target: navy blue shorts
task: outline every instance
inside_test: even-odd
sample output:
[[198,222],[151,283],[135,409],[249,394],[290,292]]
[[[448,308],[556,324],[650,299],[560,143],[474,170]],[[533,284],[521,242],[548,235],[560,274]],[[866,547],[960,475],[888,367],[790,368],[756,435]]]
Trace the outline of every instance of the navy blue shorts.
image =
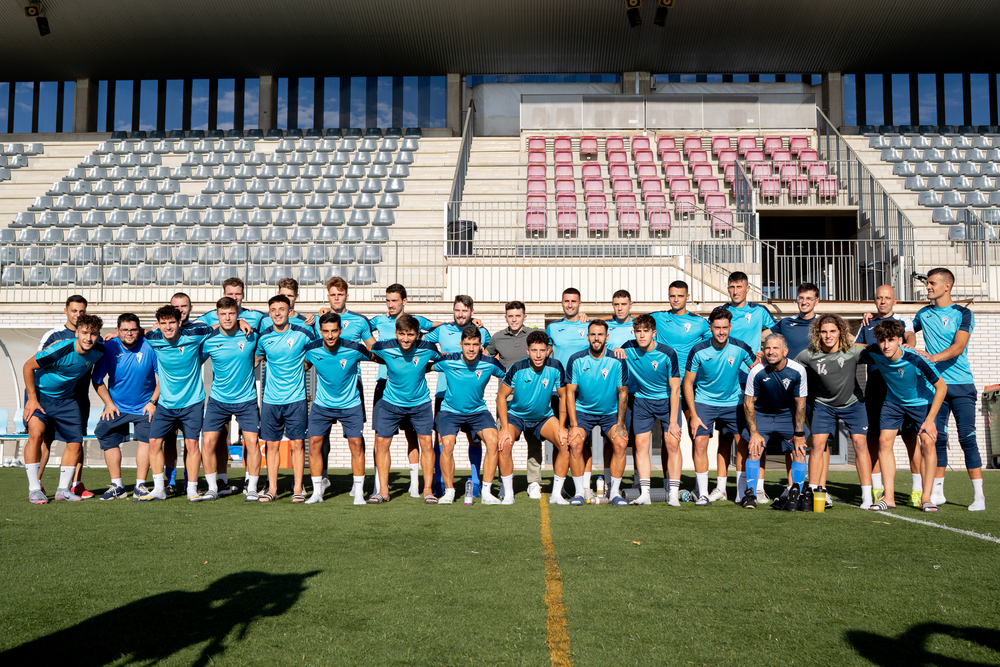
[[269,442],[276,442],[281,440],[284,434],[291,440],[304,440],[307,432],[308,419],[307,400],[302,400],[285,405],[274,405],[263,403],[261,419],[260,439]]
[[437,432],[442,436],[456,436],[460,431],[468,433],[476,434],[483,430],[498,428],[496,420],[488,410],[481,411],[466,415],[458,414],[444,410],[439,410],[436,415],[435,424]]
[[652,432],[655,421],[659,420],[665,431],[669,429],[670,407],[670,399],[646,399],[636,396],[632,411],[632,431],[637,434]]
[[823,434],[834,435],[837,431],[838,420],[843,420],[846,424],[851,435],[860,435],[867,436],[869,427],[868,414],[864,403],[857,401],[847,407],[835,408],[816,401],[813,407],[809,430],[814,434]]
[[[776,415],[761,414],[755,413],[758,433],[764,438],[766,443],[780,440],[782,452],[794,452],[794,446],[791,441],[794,434],[794,421],[791,413]],[[748,441],[750,437],[749,429],[745,423],[742,430],[742,437]]]
[[203,427],[203,432],[220,432],[229,423],[232,416],[236,417],[240,430],[249,433],[258,433],[260,425],[259,410],[256,400],[233,404],[220,402],[209,396],[204,416]]
[[378,437],[388,438],[392,437],[402,429],[414,432],[420,436],[429,436],[433,434],[433,424],[434,420],[432,406],[430,401],[411,407],[402,407],[394,405],[384,400],[380,400],[378,410],[374,410],[374,428]]
[[544,426],[549,420],[556,419],[553,415],[540,421],[534,422],[525,422],[520,418],[508,412],[508,424],[519,432],[525,435],[526,440],[530,437],[539,443],[542,443],[546,440],[542,434],[542,430]]
[[930,405],[926,404],[918,406],[901,406],[887,399],[882,406],[880,417],[880,430],[887,430],[917,432],[926,418]]
[[128,440],[130,435],[129,424],[134,424],[135,440],[144,443],[148,443],[150,430],[150,419],[148,415],[142,414],[132,414],[120,413],[116,418],[109,420],[101,419],[96,426],[94,435],[97,437],[101,450],[105,451],[120,447],[121,443]]
[[[877,439],[879,432],[879,426],[881,422],[881,409],[887,398],[887,387],[881,374],[870,368],[865,393],[865,407],[869,428],[867,432],[869,436]],[[907,422],[901,430],[902,435],[915,434],[920,425],[914,426]]]
[[[471,440],[473,444],[481,446],[481,443],[478,434],[478,430],[473,430],[468,423],[463,423],[460,428],[461,432],[465,433]],[[437,425],[437,415],[439,415],[442,410],[444,396],[436,396],[434,402],[434,407],[435,423],[434,430],[438,432],[438,435],[445,435]],[[493,428],[495,428],[496,422],[494,418],[494,424]]]
[[57,440],[68,443],[81,443],[84,435],[84,424],[81,414],[81,407],[75,398],[61,399],[51,397],[36,391],[37,400],[45,413],[37,410],[24,421],[26,427],[31,417],[38,417],[45,426],[45,440]]
[[717,428],[721,433],[735,435],[740,433],[743,429],[744,417],[742,406],[716,406],[695,402],[695,412],[705,426],[699,427],[694,436],[712,436],[713,428]]
[[387,380],[383,378],[377,380],[373,394],[373,407],[372,412],[373,424],[377,423],[379,409],[386,386]]
[[[585,431],[587,437],[589,438],[594,428],[599,426],[604,437],[610,439],[611,430],[617,425],[617,412],[612,414],[604,415],[593,415],[578,411],[576,415],[577,417],[577,425]],[[627,413],[626,416],[625,425],[629,424],[631,415]]]
[[157,407],[150,428],[149,439],[161,439],[173,433],[176,429],[180,429],[183,434],[184,439],[197,440],[201,432],[203,421],[203,407],[200,402],[181,409],[172,409],[161,406]]
[[314,402],[309,413],[308,424],[308,437],[324,437],[330,434],[333,425],[339,422],[342,426],[344,438],[361,438],[365,421],[363,404],[347,409],[336,409],[328,408],[318,405]]

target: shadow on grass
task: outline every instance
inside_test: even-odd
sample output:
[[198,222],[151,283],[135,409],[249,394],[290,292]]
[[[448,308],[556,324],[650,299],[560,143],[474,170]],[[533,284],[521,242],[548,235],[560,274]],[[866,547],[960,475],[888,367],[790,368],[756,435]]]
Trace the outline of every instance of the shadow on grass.
[[[935,665],[939,667],[976,667],[999,664],[1000,660],[1000,633],[997,629],[978,627],[962,627],[937,623],[917,624],[898,637],[888,637],[865,631],[849,631],[845,634],[846,638],[858,654],[877,665],[888,667],[896,667],[900,665]],[[944,656],[934,652],[936,648],[928,644],[928,640],[935,635],[944,635],[955,640],[973,643],[995,652],[989,662],[977,662]]]
[[31,664],[41,659],[72,664],[102,665],[113,663],[121,665],[158,663],[187,648],[207,642],[192,665],[205,666],[226,651],[226,639],[234,630],[238,631],[234,641],[243,641],[251,623],[262,618],[282,615],[292,607],[305,589],[305,582],[320,571],[278,575],[259,572],[245,572],[224,576],[199,592],[174,591],[162,593],[135,601],[1,653],[0,664],[10,665]]

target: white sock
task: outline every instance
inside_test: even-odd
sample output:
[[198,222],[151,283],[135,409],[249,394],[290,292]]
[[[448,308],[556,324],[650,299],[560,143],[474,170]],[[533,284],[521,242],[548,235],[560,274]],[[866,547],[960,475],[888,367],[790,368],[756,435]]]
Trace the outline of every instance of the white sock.
[[259,476],[251,475],[246,476],[247,494],[257,494],[257,485]]
[[[591,489],[591,480],[592,472],[585,472],[582,479],[586,489]],[[585,489],[578,487],[578,495],[583,495]]]
[[206,473],[206,478],[208,485],[210,491],[218,492],[218,473]]
[[363,490],[365,477],[363,474],[359,476],[353,476],[353,489],[352,494],[363,494]]
[[736,499],[741,500],[745,496],[746,486],[746,473],[743,471],[737,471],[736,490]]
[[223,484],[227,484],[228,486],[228,473],[217,473],[217,480]]
[[944,477],[940,478],[935,478],[933,486],[934,489],[942,493],[943,491]]
[[761,472],[761,477],[757,483],[756,493],[759,497],[764,493],[764,489],[763,470]]
[[613,498],[618,495],[620,495],[620,487],[622,478],[611,477],[611,485],[610,492],[608,495],[609,498]]
[[972,479],[971,481],[974,489],[975,499],[976,501],[984,499],[983,484],[982,478],[978,479]]
[[121,478],[112,478],[110,483],[114,486],[123,487],[123,479]]
[[575,495],[579,496],[583,496],[585,494],[585,490],[589,488],[587,477],[588,473],[584,473],[584,475],[579,477],[574,476],[573,479],[575,487]]
[[707,471],[703,473],[696,473],[696,494],[699,498],[708,495],[708,473]]
[[492,488],[492,480],[488,482],[483,478],[481,485],[481,497],[493,497]]
[[419,485],[419,475],[420,467],[419,463],[409,463],[410,479],[410,485],[415,486]]
[[164,493],[164,473],[156,474],[154,472],[153,477],[154,487],[152,491],[153,494],[160,494]]
[[513,487],[513,474],[506,476],[501,476],[501,481],[503,486],[504,492],[506,498],[512,498],[514,494]]
[[869,505],[871,504],[872,496],[872,486],[867,486],[861,485],[862,506]]
[[[717,489],[725,493],[726,491],[727,479],[726,475],[721,477],[717,477]],[[743,474],[745,478],[745,473],[743,473]],[[739,478],[739,473],[738,474],[738,480]]]
[[140,479],[137,475],[135,484],[138,485],[147,483],[145,479]]
[[[680,480],[668,480],[666,483],[666,487],[668,488],[669,494],[669,499],[678,499],[679,497]],[[643,489],[642,492],[644,493],[648,493],[648,489]]]
[[612,479],[611,470],[610,472],[610,467],[604,467],[603,471],[603,475],[605,480],[609,480]]
[[317,496],[322,496],[322,483],[323,479],[321,475],[317,477],[311,477],[312,487],[312,495]]
[[59,483],[57,488],[61,489],[70,487],[75,470],[75,466],[60,466],[60,474]]
[[911,473],[912,477],[912,491],[918,492],[922,492],[922,475],[919,473]]
[[809,489],[815,492],[819,487],[819,486],[815,484],[809,483]]
[[565,477],[554,476],[553,479],[552,495],[555,496],[561,496],[561,495],[565,481]]
[[873,488],[880,489],[884,488],[882,480],[882,473],[872,473],[872,482]]
[[198,484],[197,480],[193,481],[188,481],[186,485],[187,491],[187,496],[195,496],[199,495],[198,492]]
[[26,471],[28,478],[29,488],[29,492],[41,489],[39,478],[40,463],[32,463],[30,464],[26,464]]

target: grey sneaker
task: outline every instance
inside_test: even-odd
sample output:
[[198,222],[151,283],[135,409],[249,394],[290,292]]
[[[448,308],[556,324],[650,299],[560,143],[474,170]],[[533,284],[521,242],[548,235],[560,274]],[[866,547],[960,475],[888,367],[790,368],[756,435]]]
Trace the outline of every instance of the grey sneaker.
[[711,504],[708,496],[702,495],[695,501],[695,506],[707,506]]
[[57,489],[54,500],[74,501],[82,501],[81,497],[73,493],[67,488],[63,488],[61,489]]
[[149,495],[149,490],[144,482],[142,483],[138,483],[134,486],[133,493],[133,498],[137,499],[142,496]]
[[583,495],[584,500],[586,504],[592,503],[596,497],[594,493],[591,489],[587,488]]
[[106,491],[105,493],[100,496],[100,500],[108,500],[125,499],[128,495],[123,486],[112,484]]
[[29,502],[33,504],[48,504],[48,499],[43,491],[39,489],[37,489],[29,492]]

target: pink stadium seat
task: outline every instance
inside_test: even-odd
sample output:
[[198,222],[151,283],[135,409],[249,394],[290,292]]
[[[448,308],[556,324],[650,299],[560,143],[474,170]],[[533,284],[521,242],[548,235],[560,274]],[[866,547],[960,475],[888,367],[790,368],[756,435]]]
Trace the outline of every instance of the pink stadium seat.
[[546,164],[546,153],[543,151],[530,151],[528,155],[528,164]]
[[661,153],[665,150],[672,150],[676,148],[676,139],[672,136],[659,136],[656,140],[657,151]]
[[605,140],[605,152],[607,157],[612,151],[624,151],[624,139],[620,136],[608,136]]
[[634,157],[637,151],[642,150],[650,150],[650,142],[648,137],[642,136],[633,136],[630,143],[630,148],[634,159]]
[[547,182],[545,179],[535,178],[529,178],[527,184],[527,192],[529,195],[534,194],[545,194],[547,189]]
[[691,194],[685,194],[674,197],[674,216],[679,217],[696,212],[697,208],[695,195]]
[[714,177],[714,169],[711,164],[701,163],[692,164],[692,177],[695,183],[698,183],[701,179]]
[[719,180],[716,178],[707,178],[701,180],[698,185],[699,191],[699,196],[703,198],[708,194],[720,193],[721,191]]
[[641,228],[641,222],[639,213],[636,205],[634,201],[621,201],[616,203],[616,215],[618,222],[618,228],[619,236],[638,234]]
[[572,151],[572,143],[570,137],[566,136],[556,136],[554,139],[554,151]]
[[795,199],[801,199],[808,198],[810,191],[810,184],[808,178],[801,176],[796,176],[787,181],[789,197]]
[[828,168],[826,163],[820,162],[813,162],[808,165],[808,175],[810,182],[815,183],[828,175]]
[[781,192],[781,183],[779,178],[771,176],[761,179],[759,187],[760,195],[762,199],[776,199],[780,198]]
[[528,148],[529,152],[534,151],[539,151],[546,152],[546,142],[545,137],[539,136],[532,136],[528,138]]
[[720,166],[724,168],[726,165],[734,163],[738,158],[738,153],[734,150],[723,150],[718,154],[718,159]]
[[535,177],[544,179],[547,175],[547,170],[545,164],[528,164],[527,174],[529,179]]
[[779,175],[782,183],[789,183],[793,180],[799,177],[800,173],[799,167],[797,163],[791,163],[789,164],[782,164],[779,169]]
[[690,183],[687,178],[675,178],[670,179],[668,182],[668,186],[670,190],[672,197],[676,198],[676,193],[687,193],[691,191]]
[[759,184],[764,179],[773,176],[773,167],[768,163],[755,163],[752,167],[751,177],[754,184]]
[[633,193],[633,183],[631,178],[615,178],[612,182],[612,188],[613,194],[617,196],[620,193]]
[[727,199],[726,195],[720,193],[718,194],[710,194],[705,197],[705,206],[706,210],[711,211],[721,209],[725,209],[727,206]]
[[722,151],[726,151],[732,149],[732,142],[730,137],[726,136],[715,136],[712,138],[711,149],[713,155],[718,156]]
[[586,206],[586,214],[589,232],[592,234],[606,234],[609,229],[609,214],[605,202],[588,202]]
[[635,165],[636,176],[641,180],[643,178],[658,178],[657,170],[654,164],[648,164],[644,163],[638,164]]
[[729,164],[724,167],[724,182],[731,187],[735,181],[735,172],[736,166],[734,162],[733,164]]
[[814,162],[819,160],[818,153],[815,149],[804,149],[799,152],[799,157],[800,161],[805,162]]
[[554,155],[555,164],[567,164],[572,165],[573,161],[573,156],[571,151],[556,151]]
[[793,160],[791,151],[783,149],[773,151],[771,155],[772,160],[776,162],[781,161],[789,161]]
[[607,159],[610,164],[614,164],[618,163],[627,165],[628,161],[627,153],[623,150],[617,150],[608,152]]
[[609,178],[613,179],[616,178],[627,178],[631,175],[627,164],[619,163],[609,164]]
[[742,136],[737,138],[737,149],[740,155],[744,155],[749,150],[757,149],[757,142],[755,137]]
[[557,180],[561,178],[567,178],[572,179],[575,177],[573,167],[571,164],[557,164],[555,167],[555,176]]
[[584,180],[584,192],[585,196],[592,194],[604,194],[604,183],[603,179],[588,178]]
[[555,184],[555,190],[557,195],[570,194],[575,194],[576,186],[575,180],[569,179],[556,179]]
[[744,157],[747,161],[766,161],[766,156],[764,151],[759,149],[752,149],[745,152]]
[[635,194],[631,193],[618,193],[613,197],[616,203],[623,201],[630,201],[634,203],[636,202],[636,198]]
[[544,236],[546,229],[546,203],[544,198],[529,196],[526,209],[526,233],[530,235],[540,235]]
[[596,137],[590,136],[583,136],[580,140],[580,152],[581,158],[586,157],[596,157],[598,153],[598,146]]
[[793,154],[799,154],[803,150],[809,148],[809,138],[804,136],[792,136],[789,140],[789,148]]
[[671,226],[670,216],[665,199],[661,196],[651,195],[646,202],[646,217],[648,224],[650,235],[663,235],[669,233]]
[[663,169],[665,180],[668,180],[672,177],[686,177],[687,172],[685,166],[681,163],[664,163]]
[[657,178],[652,179],[645,179],[641,181],[641,194],[644,198],[650,194],[657,194],[662,193],[662,188],[660,180]]
[[633,152],[635,163],[645,163],[652,164],[654,163],[654,159],[652,151],[647,149],[640,149]]
[[606,204],[607,200],[606,195],[602,192],[592,192],[584,194],[584,201],[588,203],[593,202],[600,202]]
[[575,233],[577,229],[577,217],[576,200],[575,195],[571,196],[563,195],[557,197],[556,213],[557,227],[557,231],[564,234],[569,233]]
[[601,168],[599,164],[590,162],[582,165],[582,177],[585,179],[592,177],[598,178],[598,179],[602,178]]
[[822,198],[836,198],[839,193],[839,186],[838,179],[834,176],[827,176],[820,179],[817,184],[818,196]]
[[665,164],[668,163],[678,163],[682,161],[681,152],[677,150],[671,149],[661,151],[660,156],[661,161]]
[[693,150],[701,150],[702,146],[702,141],[700,137],[696,136],[686,136],[683,140],[682,149],[685,154],[689,154]]
[[708,151],[700,149],[695,149],[697,150],[692,150],[687,153],[687,158],[690,163],[699,162],[709,162]]
[[775,150],[779,150],[783,148],[783,142],[780,136],[765,136],[763,144],[763,149],[766,155],[770,156]]
[[712,228],[715,233],[731,233],[734,227],[733,222],[733,212],[727,209],[721,209],[710,212]]

